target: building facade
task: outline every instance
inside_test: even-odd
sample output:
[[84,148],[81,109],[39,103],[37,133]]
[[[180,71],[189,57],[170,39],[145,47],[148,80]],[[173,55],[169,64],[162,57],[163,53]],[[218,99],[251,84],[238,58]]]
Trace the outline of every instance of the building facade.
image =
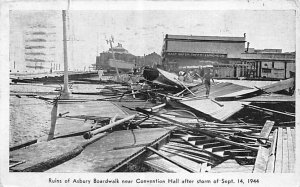
[[164,69],[168,71],[175,72],[182,70],[188,71],[190,70],[194,70],[207,65],[213,66],[213,75],[217,78],[237,78],[241,77],[250,78],[261,78],[284,79],[291,77],[295,71],[295,53],[282,53],[282,49],[270,49],[256,50],[248,47],[249,43],[245,48],[246,40],[246,33],[241,37],[232,37],[210,36],[199,36],[177,35],[165,35],[162,51],[162,64]]
[[144,66],[148,66],[153,67],[159,65],[161,65],[161,60],[162,60],[160,55],[154,52],[150,54],[144,56],[142,62],[141,60],[141,65]]
[[[113,47],[113,49],[109,49],[108,51],[100,53],[96,58],[96,69],[101,69],[109,71],[115,71],[115,66],[116,66],[120,69],[126,71],[132,70],[134,68],[138,68],[144,66],[149,66],[160,65],[161,63],[161,56],[154,52],[150,54],[142,56],[136,56],[130,53],[119,43],[117,46]],[[113,56],[112,52],[114,52],[115,60],[113,60]]]
[[[21,14],[10,12],[10,57],[10,73],[42,73],[46,72],[59,71],[63,70],[63,62],[59,51],[62,51],[62,37],[59,25],[56,21],[61,19],[60,15],[52,12],[45,13],[41,12]],[[47,19],[44,17],[47,16]]]
[[281,50],[275,52],[269,49],[264,50],[256,50],[253,52],[243,53],[241,59],[241,64],[245,67],[242,72],[238,72],[240,76],[255,78],[263,78],[282,79],[286,79],[294,76],[296,68],[295,65],[295,52],[289,53],[282,53]]
[[162,51],[163,65],[166,70],[173,71],[177,71],[182,69],[186,69],[198,67],[208,65],[224,65],[219,68],[227,67],[227,65],[236,63],[236,62],[240,61],[241,55],[245,49],[246,36],[240,37],[230,37],[208,36],[198,36],[176,35],[165,35],[164,42]]
[[[125,71],[129,71],[139,64],[139,59],[135,56],[131,54],[124,48],[123,48],[122,44],[118,43],[118,45],[114,47],[111,50],[111,48],[107,51],[100,53],[100,55],[96,57],[96,67],[97,69],[101,69],[109,71],[115,71],[116,66],[117,67],[121,70]],[[114,53],[114,58],[116,59],[113,59],[113,55]]]

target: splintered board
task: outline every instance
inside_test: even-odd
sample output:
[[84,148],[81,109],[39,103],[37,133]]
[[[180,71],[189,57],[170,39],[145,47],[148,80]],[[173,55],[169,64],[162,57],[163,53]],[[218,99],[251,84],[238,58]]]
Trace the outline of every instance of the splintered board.
[[274,130],[273,135],[273,140],[271,146],[267,151],[266,148],[260,148],[253,171],[254,172],[278,173],[293,173],[295,170],[295,143],[293,138],[294,128],[286,127],[287,128],[279,127],[278,129]]

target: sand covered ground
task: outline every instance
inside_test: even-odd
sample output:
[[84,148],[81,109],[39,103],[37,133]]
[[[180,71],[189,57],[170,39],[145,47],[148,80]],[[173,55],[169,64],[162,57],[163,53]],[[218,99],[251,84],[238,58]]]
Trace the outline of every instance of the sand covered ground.
[[[32,93],[43,96],[53,98],[57,96],[57,92],[53,91],[60,85],[23,85],[20,84],[16,85],[11,85],[10,90],[11,96],[9,97],[10,107],[10,123],[9,127],[10,139],[10,146],[19,144],[28,141],[39,138],[43,136],[46,136],[50,128],[51,120],[51,112],[53,105],[49,104],[42,100],[25,96],[23,95],[28,93]],[[79,106],[78,104],[63,104],[59,105],[58,109],[58,113],[70,112],[68,115],[88,115],[89,112],[91,116],[92,115],[109,116],[119,113],[123,113],[118,108],[109,102],[103,101],[97,103],[93,102],[88,102]],[[103,86],[82,84],[83,85],[72,85],[73,91],[80,92],[99,92]],[[74,97],[95,98],[103,98],[103,96],[92,96],[74,95]],[[77,107],[85,107],[84,112],[81,114],[77,112],[79,108]],[[67,130],[58,125],[56,132],[60,130],[66,131]],[[94,110],[88,108],[91,107],[97,107],[100,109]],[[85,122],[82,122],[80,127],[85,125]],[[21,98],[17,97],[16,94],[20,94]],[[71,130],[71,126],[70,128],[69,125],[67,131]],[[59,119],[56,124],[60,124]]]

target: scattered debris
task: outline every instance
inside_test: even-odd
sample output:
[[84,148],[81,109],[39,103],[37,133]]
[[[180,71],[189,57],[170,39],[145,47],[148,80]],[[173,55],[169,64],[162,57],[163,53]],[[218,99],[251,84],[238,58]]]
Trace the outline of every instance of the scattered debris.
[[[280,93],[283,90],[294,89],[294,79],[288,79],[267,86],[252,88],[232,83],[215,81],[211,86],[210,95],[206,96],[206,90],[202,81],[194,80],[190,83],[180,79],[178,75],[159,69],[145,68],[143,74],[139,81],[124,82],[113,85],[108,85],[102,89],[92,93],[77,92],[77,95],[92,95],[94,98],[74,98],[70,100],[57,100],[58,105],[71,103],[81,105],[80,103],[110,101],[127,115],[121,117],[117,115],[113,117],[94,115],[89,113],[85,114],[74,114],[68,110],[58,114],[57,120],[80,120],[94,124],[83,129],[63,134],[56,134],[52,132],[52,141],[43,143],[33,140],[10,148],[10,156],[24,160],[10,165],[10,171],[44,171],[48,170],[61,171],[60,164],[68,164],[80,162],[80,158],[86,161],[88,155],[87,150],[99,154],[93,146],[104,146],[101,141],[107,141],[104,137],[120,133],[120,139],[126,139],[129,132],[139,132],[140,137],[152,135],[146,140],[138,139],[133,134],[133,143],[122,143],[106,149],[119,154],[122,159],[117,161],[112,159],[107,167],[101,160],[95,160],[102,171],[126,171],[126,166],[130,163],[150,167],[151,171],[168,172],[223,172],[225,167],[227,172],[293,172],[295,163],[295,96]],[[61,142],[65,139],[75,140],[80,145],[68,149],[69,153],[62,154],[54,153],[51,158],[45,156],[38,162],[18,156],[20,152],[29,155],[28,151],[33,150],[40,151],[54,142]],[[53,99],[36,95],[16,94],[19,99],[25,96],[44,100],[48,102],[54,101]],[[282,107],[283,103],[292,107]],[[97,155],[93,155],[94,159],[99,159]],[[88,169],[96,171],[96,167]],[[153,129],[152,133],[146,129]],[[93,109],[97,111],[96,104]],[[108,157],[107,152],[104,157]]]

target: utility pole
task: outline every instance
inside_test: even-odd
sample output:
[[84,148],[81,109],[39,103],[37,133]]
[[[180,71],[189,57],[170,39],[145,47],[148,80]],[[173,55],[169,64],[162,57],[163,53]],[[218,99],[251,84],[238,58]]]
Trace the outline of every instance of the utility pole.
[[63,28],[63,42],[64,60],[64,85],[63,90],[61,96],[62,99],[70,99],[71,95],[71,93],[69,89],[68,82],[68,64],[67,47],[67,36],[66,19],[66,14],[67,14],[66,10],[62,10]]
[[115,61],[115,57],[112,45],[113,42],[114,44],[114,39],[111,35],[111,38],[107,40],[106,39],[107,43],[109,43],[111,48],[112,54],[112,55],[114,62],[117,74],[118,79],[120,77],[117,65]]

